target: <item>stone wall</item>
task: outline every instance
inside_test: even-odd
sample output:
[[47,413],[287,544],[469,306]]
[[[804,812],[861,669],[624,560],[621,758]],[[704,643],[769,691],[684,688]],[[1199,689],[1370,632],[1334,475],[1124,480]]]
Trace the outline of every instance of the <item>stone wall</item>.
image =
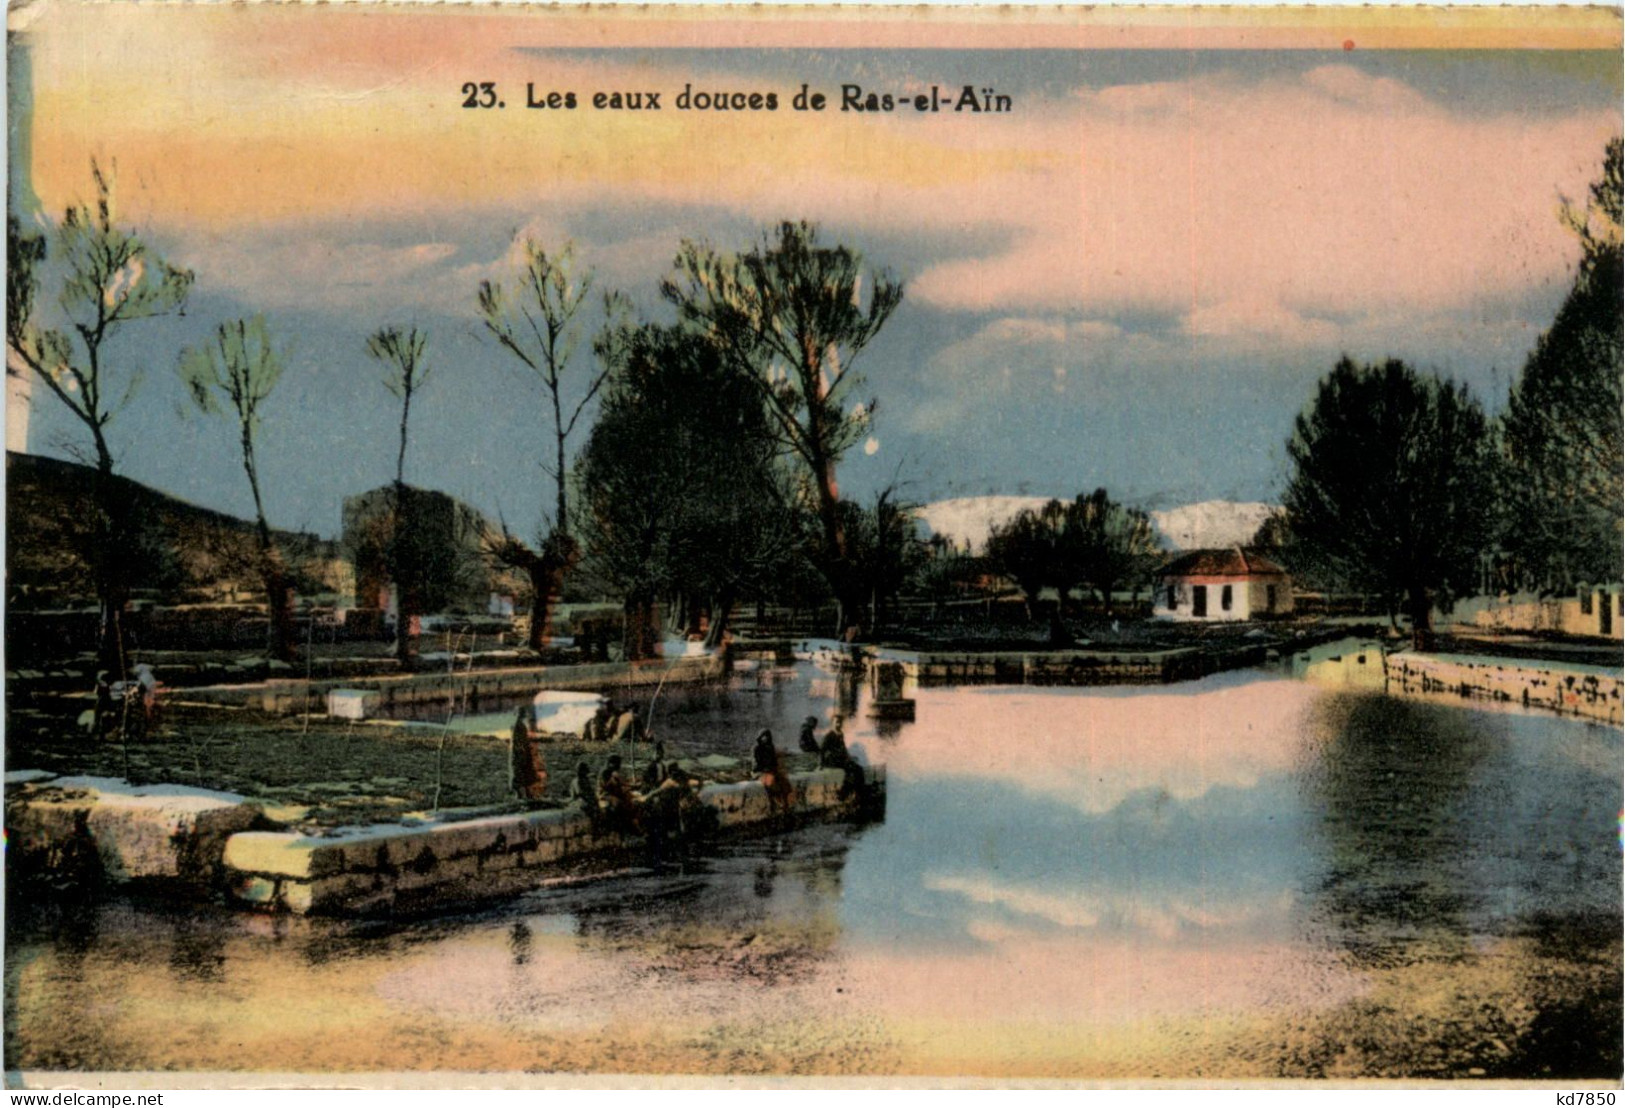
[[[575,808],[525,812],[421,826],[383,825],[351,829],[324,838],[291,832],[245,832],[234,835],[224,844],[229,896],[239,904],[299,914],[359,915],[438,909],[516,892],[567,874],[574,867],[641,849],[641,840],[611,832],[595,836],[587,817]],[[775,830],[794,823],[859,815],[857,803],[838,797],[844,774],[834,769],[793,775],[794,801],[787,813],[774,810],[765,788],[757,782],[706,786],[698,792],[700,801],[714,813],[718,832],[727,834]],[[884,767],[868,769],[871,794],[884,803]]]
[[1496,659],[1426,655],[1398,652],[1385,658],[1386,688],[1391,693],[1436,699],[1479,699],[1537,708],[1618,725],[1622,723],[1621,676],[1529,664],[1521,665]]
[[718,654],[634,663],[607,663],[464,670],[369,677],[351,676],[309,681],[297,678],[271,679],[257,685],[226,685],[188,689],[187,696],[190,701],[246,706],[277,714],[325,713],[327,693],[339,688],[377,692],[377,709],[387,714],[393,705],[443,701],[452,696],[477,711],[482,699],[506,703],[542,690],[581,690],[641,688],[716,680],[727,674],[727,660]]
[[[7,775],[8,877],[14,881],[83,886],[152,882],[180,888],[189,896],[209,896],[221,889],[237,905],[300,914],[360,915],[438,910],[516,892],[644,849],[643,839],[610,832],[595,835],[587,817],[578,808],[529,811],[439,822],[346,827],[325,835],[252,828],[266,825],[259,808],[234,795],[176,786],[134,786],[108,778],[59,778],[29,772]],[[795,795],[788,809],[776,808],[759,782],[704,786],[698,794],[720,835],[769,833],[810,821],[883,816],[886,780],[884,766],[867,769],[865,801],[839,796],[844,774],[834,769],[791,775]]]
[[1220,670],[1262,663],[1266,649],[1260,645],[1225,651],[1191,648],[1143,652],[1071,650],[1031,652],[920,652],[900,657],[907,680],[913,684],[929,687],[974,684],[1012,684],[1086,686],[1158,683],[1190,679]]

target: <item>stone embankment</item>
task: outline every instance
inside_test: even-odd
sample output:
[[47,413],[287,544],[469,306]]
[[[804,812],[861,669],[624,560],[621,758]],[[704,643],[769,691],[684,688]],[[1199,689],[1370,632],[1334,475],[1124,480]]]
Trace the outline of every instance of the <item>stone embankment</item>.
[[1383,643],[1367,639],[1349,639],[1294,654],[1290,662],[1294,675],[1322,684],[1363,689],[1443,703],[1482,702],[1542,710],[1617,725],[1622,723],[1622,672],[1617,669],[1543,660],[1455,654],[1421,654],[1408,650],[1386,651]]
[[1566,668],[1536,663],[1521,665],[1504,659],[1397,652],[1384,659],[1388,692],[1431,699],[1477,699],[1536,708],[1617,725],[1622,724],[1622,694],[1620,673],[1580,667]]
[[[153,883],[192,896],[223,894],[240,906],[299,914],[362,915],[435,911],[521,891],[578,870],[647,850],[643,838],[614,832],[597,833],[579,808],[511,812],[477,818],[343,828],[322,836],[269,828],[260,808],[235,795],[173,786],[136,787],[106,778],[59,778],[29,773],[8,776],[6,819],[12,879],[99,884]],[[884,766],[867,768],[861,797],[841,797],[843,773],[834,769],[791,775],[794,795],[788,807],[776,805],[757,781],[701,787],[697,796],[718,837],[773,832],[812,821],[884,818],[886,779]]]
[[1121,651],[1071,650],[1007,652],[882,652],[885,658],[901,663],[908,681],[923,687],[976,684],[1011,684],[1079,686],[1167,683],[1198,678],[1212,673],[1262,664],[1272,644],[1261,643],[1221,648],[1191,647],[1154,651]]

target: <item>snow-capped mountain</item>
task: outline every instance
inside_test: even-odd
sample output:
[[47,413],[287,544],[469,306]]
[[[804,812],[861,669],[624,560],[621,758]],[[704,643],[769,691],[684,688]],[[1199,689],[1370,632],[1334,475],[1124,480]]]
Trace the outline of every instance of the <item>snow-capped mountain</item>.
[[[1175,550],[1233,546],[1247,543],[1274,509],[1271,504],[1212,500],[1149,513],[1166,546]],[[1040,509],[1050,497],[996,495],[945,499],[922,506],[917,513],[933,534],[945,535],[959,547],[968,544],[979,552],[992,528],[1007,521],[1023,509]]]
[[978,553],[994,527],[1004,523],[1024,509],[1039,509],[1050,499],[1045,497],[992,495],[946,499],[926,504],[917,510],[916,515],[923,520],[932,533],[946,536],[956,547],[969,546]]
[[1168,546],[1178,550],[1227,547],[1247,544],[1275,508],[1266,503],[1210,500],[1161,511],[1153,511],[1149,513]]

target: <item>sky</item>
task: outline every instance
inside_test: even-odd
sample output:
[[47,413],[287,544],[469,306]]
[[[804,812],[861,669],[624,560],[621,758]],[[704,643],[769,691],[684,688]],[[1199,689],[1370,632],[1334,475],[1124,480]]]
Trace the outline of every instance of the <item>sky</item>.
[[[407,479],[457,495],[523,534],[535,533],[550,495],[540,464],[550,440],[541,388],[479,329],[474,296],[481,279],[512,280],[522,236],[574,243],[602,287],[622,289],[648,319],[671,319],[657,291],[682,238],[743,250],[780,219],[807,219],[907,283],[903,304],[855,365],[877,407],[871,438],[841,463],[841,489],[862,498],[895,480],[914,501],[973,495],[1072,495],[1104,484],[1118,498],[1156,509],[1215,498],[1270,502],[1280,494],[1291,422],[1337,357],[1398,358],[1465,380],[1494,409],[1571,282],[1578,247],[1558,219],[1563,197],[1581,197],[1621,119],[1620,31],[1612,13],[1458,11],[1448,32],[1419,12],[1219,13],[1053,13],[1023,24],[991,13],[816,17],[777,13],[626,15],[245,5],[217,8],[45,4],[11,13],[11,208],[39,225],[90,194],[90,158],[116,162],[120,218],[198,279],[185,316],[133,324],[112,348],[120,372],[141,368],[144,380],[109,430],[123,472],[203,505],[246,514],[252,507],[231,427],[189,413],[174,369],[180,350],[224,320],[263,312],[288,350],[289,369],[267,408],[259,455],[272,524],[336,534],[342,499],[392,478],[398,414],[363,346],[385,323],[426,329],[433,374],[414,410]],[[986,87],[1012,99],[1008,113],[840,112],[841,85],[903,95]],[[29,449],[64,456],[84,447],[72,421],[38,393]],[[682,89],[777,93],[777,112],[677,110]],[[592,92],[660,90],[661,111],[594,111]],[[578,94],[576,110],[526,109],[526,85]],[[494,83],[504,109],[462,109],[466,81]],[[794,112],[789,101],[802,85],[831,97],[825,112]],[[591,372],[586,343],[574,379]]]

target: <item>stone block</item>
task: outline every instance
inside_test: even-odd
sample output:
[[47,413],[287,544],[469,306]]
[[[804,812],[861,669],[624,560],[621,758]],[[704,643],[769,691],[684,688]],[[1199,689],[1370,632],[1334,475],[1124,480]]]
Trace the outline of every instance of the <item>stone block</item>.
[[227,837],[250,826],[259,814],[238,795],[170,785],[134,786],[116,778],[64,777],[31,791],[7,807],[8,831],[23,844],[59,842],[82,820],[95,844],[106,878],[115,883],[141,879],[173,879],[196,884],[210,884],[218,875]]
[[303,879],[316,877],[342,870],[343,850],[322,841],[291,832],[245,831],[233,835],[226,841],[223,856],[225,867],[239,874],[256,874]]
[[433,887],[440,884],[474,877],[479,873],[480,860],[472,855],[447,859],[438,859],[431,865],[408,867],[403,869],[388,882],[397,891],[415,890]]
[[354,689],[330,689],[326,695],[327,712],[329,716],[342,719],[363,720],[376,711],[380,698],[379,694],[376,690]]

